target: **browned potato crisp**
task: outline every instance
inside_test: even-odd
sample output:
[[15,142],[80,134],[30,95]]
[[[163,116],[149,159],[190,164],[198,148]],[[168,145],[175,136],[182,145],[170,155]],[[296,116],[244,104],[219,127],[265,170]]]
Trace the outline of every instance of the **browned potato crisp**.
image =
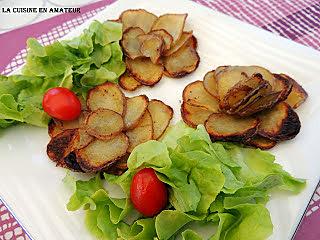
[[127,69],[127,73],[120,79],[120,85],[124,90],[133,91],[142,85],[153,86],[161,80],[163,75],[173,78],[179,78],[191,73],[196,70],[200,62],[200,58],[197,52],[197,40],[191,31],[185,31],[185,25],[188,14],[165,14],[158,17],[155,15],[143,9],[127,10],[120,15],[119,20],[123,25],[123,37],[121,43],[124,52]]
[[203,81],[196,81],[189,84],[185,87],[182,95],[183,101],[181,108],[181,116],[185,123],[192,127],[203,124],[213,140],[239,142],[243,144],[263,149],[269,149],[275,146],[278,142],[294,138],[300,132],[301,124],[298,115],[293,109],[299,107],[306,99],[308,95],[301,85],[300,85],[292,78],[284,74],[275,74],[264,68],[259,66],[221,66],[213,70],[208,72],[204,77]]
[[150,101],[147,96],[143,95],[127,98],[122,92],[117,84],[108,82],[93,88],[89,91],[87,99],[87,110],[83,110],[78,119],[71,121],[63,121],[52,119],[48,127],[48,132],[51,139],[47,146],[47,154],[52,161],[58,166],[81,172],[93,172],[105,171],[114,174],[122,174],[126,169],[126,162],[129,155],[137,145],[153,139],[156,140],[165,132],[172,118],[173,114],[172,108],[161,101],[155,99]]

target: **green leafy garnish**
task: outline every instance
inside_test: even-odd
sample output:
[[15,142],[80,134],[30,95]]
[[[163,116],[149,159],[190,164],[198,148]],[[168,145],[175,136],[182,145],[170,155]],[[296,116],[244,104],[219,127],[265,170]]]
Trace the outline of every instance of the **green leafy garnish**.
[[36,39],[32,38],[27,40],[28,53],[26,59],[26,63],[22,70],[22,75],[4,76],[0,75],[0,128],[5,128],[20,122],[24,122],[30,124],[42,127],[46,127],[50,118],[44,112],[42,108],[42,99],[44,94],[48,89],[59,86],[71,89],[84,98],[90,88],[108,81],[117,82],[119,78],[125,70],[125,65],[122,59],[123,56],[119,41],[122,37],[122,25],[119,23],[108,21],[101,23],[95,20],[81,35],[70,40],[53,43],[47,46],[42,46]]

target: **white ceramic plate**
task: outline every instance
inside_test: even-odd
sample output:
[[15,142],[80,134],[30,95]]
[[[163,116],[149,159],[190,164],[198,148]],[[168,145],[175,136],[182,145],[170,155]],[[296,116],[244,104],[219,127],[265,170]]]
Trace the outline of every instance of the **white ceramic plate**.
[[[160,99],[171,105],[175,111],[174,122],[180,119],[180,104],[182,90],[188,83],[202,78],[206,72],[220,65],[262,65],[276,73],[286,73],[299,81],[309,93],[309,98],[297,111],[301,119],[302,127],[300,134],[293,140],[278,145],[271,151],[276,155],[278,163],[295,176],[307,179],[308,185],[302,193],[296,196],[285,193],[274,193],[268,205],[274,226],[274,233],[270,239],[281,240],[290,239],[306,207],[319,179],[320,173],[319,149],[318,142],[320,115],[320,53],[311,49],[234,19],[192,2],[184,0],[164,0],[160,1],[138,0],[134,1],[126,0],[120,0],[110,6],[93,18],[102,21],[109,19],[115,19],[124,10],[131,8],[144,8],[157,14],[172,12],[188,13],[187,28],[192,28],[198,40],[201,62],[196,72],[181,79],[173,79],[165,78],[153,88],[143,88],[133,94],[145,94],[152,98]],[[61,181],[65,174],[65,170],[55,167],[46,155],[45,150],[49,139],[46,129],[20,125],[1,132],[0,143],[0,196],[11,209],[32,238],[37,240],[76,239],[80,240],[91,239],[83,224],[83,212],[69,212],[64,208],[70,194]],[[64,38],[69,38],[78,35],[90,24],[90,20]]]

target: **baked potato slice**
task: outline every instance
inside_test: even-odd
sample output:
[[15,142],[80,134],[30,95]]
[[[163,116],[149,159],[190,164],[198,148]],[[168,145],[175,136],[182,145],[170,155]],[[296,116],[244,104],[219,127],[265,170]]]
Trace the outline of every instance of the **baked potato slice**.
[[95,139],[94,137],[88,134],[85,128],[79,128],[75,137],[75,142],[73,151],[74,150],[80,149],[86,146],[90,143]]
[[86,118],[89,112],[85,110],[82,110],[82,111],[77,119],[70,121],[63,121],[56,119],[52,118],[49,122],[48,127],[48,133],[50,137],[52,137],[60,133],[65,130],[71,129],[75,129],[80,128],[84,125],[85,121]]
[[128,169],[127,164],[127,160],[130,154],[126,154],[115,162],[110,166],[103,171],[109,174],[118,175],[118,176],[121,175]]
[[157,35],[157,36],[162,37],[163,41],[164,41],[163,50],[166,51],[170,49],[173,42],[173,38],[166,30],[162,29],[157,29],[159,30],[154,30],[148,33],[150,34]]
[[110,82],[106,82],[89,90],[87,100],[87,106],[89,110],[94,111],[100,108],[104,109],[108,109],[116,112],[120,114],[120,115],[124,115],[125,110],[126,106],[126,100],[124,95],[118,86],[118,85]]
[[238,83],[247,79],[248,79],[248,75],[241,71],[237,67],[233,67],[229,66],[222,71],[221,70],[219,74],[216,74],[217,87],[218,91],[219,99],[222,100],[226,95],[228,91]]
[[196,81],[191,83],[186,86],[183,92],[183,101],[191,105],[203,107],[213,112],[219,112],[219,103],[217,99],[208,93],[205,89],[202,81]]
[[181,106],[181,116],[185,123],[191,127],[195,128],[199,125],[202,124],[204,125],[206,120],[208,119],[208,118],[213,112],[204,107],[198,106],[194,106],[185,102],[183,102]]
[[127,99],[127,106],[126,111],[124,117],[124,121],[125,129],[127,130],[135,128],[137,126],[141,119],[144,115],[147,109],[149,100],[147,96],[145,95],[139,95],[141,96],[137,96],[130,98]]
[[163,62],[166,72],[164,73],[170,77],[175,78],[177,78],[182,77],[194,71],[195,71],[199,64],[200,60],[200,58],[196,50],[195,46],[197,45],[196,42],[196,38],[192,37],[178,50],[174,53],[170,55],[163,58]]
[[131,153],[136,146],[145,142],[153,139],[153,128],[152,119],[150,114],[148,110],[147,110],[141,119],[139,123],[134,129],[126,131],[126,135],[128,136],[129,142],[128,153]]
[[218,94],[217,83],[215,76],[215,70],[213,70],[206,73],[203,79],[203,84],[206,91],[210,94],[216,98],[219,98]]
[[123,132],[111,139],[107,140],[103,140],[95,139],[89,144],[85,147],[76,151],[75,153],[77,157],[77,161],[82,169],[86,172],[97,172],[107,167],[112,164],[120,158],[126,154],[129,144],[128,138]]
[[152,30],[156,30],[163,29],[167,31],[173,38],[173,44],[175,44],[179,38],[180,38],[183,31],[185,25],[185,21],[187,17],[187,14],[165,14],[158,17],[158,18],[154,23],[152,27]]
[[279,97],[279,101],[283,101],[286,100],[292,90],[293,85],[293,81],[289,78],[284,77],[280,74],[274,74],[275,79],[274,82],[274,86],[273,90],[276,91],[281,91],[281,96]]
[[259,148],[263,150],[265,150],[273,148],[276,144],[277,142],[273,140],[266,138],[257,134],[250,139],[246,141],[246,144],[254,147]]
[[257,96],[262,94],[262,93],[266,94],[270,92],[271,92],[271,86],[267,81],[263,80],[261,75],[259,74],[255,74],[251,76],[251,77],[241,81],[238,83],[228,91],[224,98],[220,101],[220,108],[225,110],[229,113],[233,113],[235,110],[249,102],[251,99],[255,99]]
[[75,172],[84,172],[84,171],[80,166],[77,161],[77,157],[75,153],[73,152],[71,152],[64,158],[59,162],[58,166],[71,170]]
[[125,55],[132,59],[143,56],[143,55],[140,50],[141,46],[142,43],[139,40],[138,36],[143,35],[144,35],[144,31],[140,28],[136,27],[130,28],[128,28],[123,34],[121,42],[122,47],[124,51]]
[[138,27],[144,31],[146,33],[150,31],[154,23],[157,19],[157,16],[143,9],[131,9],[123,12],[121,14],[119,18],[123,25],[123,31],[124,31],[131,27]]
[[122,75],[121,76],[119,80],[119,85],[124,89],[128,91],[133,91],[140,87],[142,84],[139,82],[132,76],[127,72]]
[[301,124],[299,118],[295,111],[285,102],[281,102],[271,109],[267,111],[260,113],[258,116],[260,120],[260,124],[258,130],[259,135],[264,136],[262,137],[268,138],[275,141],[279,141],[288,140],[293,138],[300,132]]
[[173,109],[169,106],[162,102],[162,101],[154,99],[149,102],[148,106],[148,110],[151,116],[153,125],[153,139],[159,139],[163,134],[167,128],[173,116]]
[[261,95],[256,98],[251,102],[243,107],[239,108],[236,112],[236,114],[243,117],[250,116],[254,114],[273,107],[279,102],[279,98],[281,97],[281,92],[271,92],[264,95]]
[[51,138],[51,139],[47,146],[47,154],[50,159],[58,164],[70,153],[74,150],[75,141],[77,133],[77,129],[68,129],[70,130],[65,130]]
[[231,141],[242,142],[254,136],[258,129],[259,122],[258,118],[248,117],[250,118],[241,118],[223,113],[212,113],[206,121],[205,123],[205,127],[207,131],[213,140]]
[[137,58],[133,60],[128,58],[127,57],[126,62],[127,68],[130,74],[139,82],[144,85],[152,86],[154,85],[161,80],[164,71],[164,67],[162,65],[158,64],[154,64],[150,59],[151,58]]
[[154,34],[145,34],[137,37],[139,42],[141,43],[140,47],[140,51],[142,55],[142,56],[150,58],[151,62],[155,64],[157,64],[158,63],[160,58],[163,51],[164,45],[164,41],[162,37],[158,35]]
[[113,138],[124,130],[125,125],[122,116],[118,113],[114,111],[107,109],[97,109],[99,110],[92,111],[87,118],[86,123],[86,132],[90,135],[95,137],[101,140],[107,140]]
[[300,84],[295,81],[295,80],[284,74],[279,74],[284,78],[286,78],[291,80],[292,84],[292,89],[290,93],[285,101],[287,103],[294,109],[298,108],[301,104],[305,102],[308,96],[308,94]]
[[270,82],[268,83],[272,86],[272,90],[274,88],[274,84],[275,78],[273,74],[271,72],[264,68],[257,66],[223,66],[219,72],[216,72],[216,77],[218,84],[218,89],[219,97],[221,100],[225,96],[229,89],[230,89],[239,82],[243,80],[245,80],[251,77],[256,74],[260,74],[265,81]]
[[51,138],[57,135],[62,132],[63,132],[63,128],[62,128],[61,124],[53,119],[51,119],[48,124],[48,134]]
[[165,51],[164,52],[163,56],[168,56],[174,53],[179,50],[182,46],[184,46],[187,41],[193,36],[193,32],[191,31],[187,32],[183,32],[181,36],[176,42],[175,44],[172,44],[171,48]]

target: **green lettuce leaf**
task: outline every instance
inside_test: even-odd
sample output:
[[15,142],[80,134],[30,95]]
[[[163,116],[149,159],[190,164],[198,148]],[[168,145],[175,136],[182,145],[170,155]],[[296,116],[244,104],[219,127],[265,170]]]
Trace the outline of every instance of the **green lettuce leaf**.
[[287,172],[283,170],[282,166],[274,162],[275,158],[271,153],[257,149],[249,148],[242,148],[237,146],[233,146],[229,151],[234,161],[236,161],[241,167],[237,172],[236,177],[240,179],[247,184],[255,184],[261,182],[265,178],[270,175],[277,174],[282,177],[283,183],[280,188],[291,191],[294,193],[300,192],[305,186],[305,180],[294,178]]
[[108,45],[102,46],[99,45],[95,46],[95,49],[91,56],[92,62],[93,63],[94,63],[97,68],[100,68],[102,64],[106,62],[111,58],[112,54],[110,45]]
[[122,24],[117,22],[107,21],[103,23],[97,22],[99,21],[94,21],[89,27],[89,32],[93,34],[95,44],[99,44],[102,46],[104,46],[112,42],[118,41],[121,40],[122,36]]
[[159,214],[158,214],[155,220],[155,226],[158,238],[162,240],[166,240],[170,238],[172,236],[180,229],[185,225],[193,220],[186,214],[182,212],[175,210],[164,210]]
[[120,227],[118,229],[118,235],[120,239],[131,240],[139,240],[152,239],[156,238],[155,220],[152,218],[148,218],[144,219],[140,219],[134,222],[131,226],[125,225],[124,224]]
[[123,54],[119,41],[117,41],[110,44],[111,52],[112,56],[107,62],[103,64],[103,67],[112,72],[113,72],[119,77],[123,74],[126,68],[126,66],[123,60]]
[[88,57],[92,52],[94,48],[93,45],[92,37],[92,33],[91,33],[86,30],[85,30],[83,34],[70,40],[64,41],[61,43],[64,45],[71,48],[71,52],[76,53],[84,57]]
[[67,205],[67,209],[70,211],[74,211],[77,210],[83,206],[87,208],[87,204],[93,211],[96,207],[96,206],[95,202],[91,199],[92,195],[98,191],[103,188],[101,180],[99,176],[97,174],[97,176],[87,181],[82,181],[80,180],[76,181],[76,189],[73,195],[71,196]]
[[31,86],[33,84],[29,82],[34,80],[32,79],[34,78],[21,75],[6,76],[0,75],[0,96],[4,94],[9,94],[13,96],[15,98],[17,97],[21,90],[25,89]]
[[15,100],[13,96],[9,94],[4,94],[0,96],[0,118],[5,119],[9,119],[17,121],[23,121],[23,118],[19,110],[18,109],[18,104]]
[[202,240],[202,237],[201,237],[195,232],[189,229],[185,230],[183,233],[182,231],[182,236],[183,240]]
[[245,239],[249,240],[266,239],[271,235],[273,230],[273,226],[271,220],[270,214],[266,207],[260,204],[242,204],[230,209],[237,211],[237,214],[239,214],[238,219],[242,219],[239,221],[237,221],[236,226],[232,226],[227,233],[225,239],[235,240],[238,239]]
[[29,49],[29,53],[35,56],[42,57],[48,56],[47,55],[45,48],[37,41],[37,40],[33,38],[29,38],[27,41],[27,48]]

